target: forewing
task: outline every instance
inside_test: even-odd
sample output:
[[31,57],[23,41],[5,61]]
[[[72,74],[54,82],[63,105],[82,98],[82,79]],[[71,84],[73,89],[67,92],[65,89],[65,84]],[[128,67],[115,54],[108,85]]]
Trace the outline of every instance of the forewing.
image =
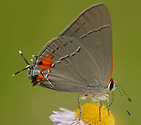
[[[103,84],[101,85],[105,86],[111,76],[112,72],[112,28],[110,16],[108,11],[105,5],[103,4],[98,4],[87,9],[79,15],[77,19],[71,24],[61,33],[60,32],[60,36],[67,37],[75,37],[79,42],[82,45],[86,48],[86,53],[88,53],[96,62],[99,67],[100,73],[100,78],[98,84]],[[92,67],[91,66],[91,70],[95,71],[96,70]],[[96,83],[92,83],[93,87]],[[88,74],[91,75],[93,74]]]

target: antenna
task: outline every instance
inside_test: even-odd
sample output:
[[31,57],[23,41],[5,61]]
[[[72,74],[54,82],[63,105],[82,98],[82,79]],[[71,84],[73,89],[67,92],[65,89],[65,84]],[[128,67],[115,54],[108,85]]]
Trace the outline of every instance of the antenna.
[[[129,116],[131,117],[131,113],[129,111],[127,107],[123,96],[120,89],[119,88],[117,84],[116,86],[122,98],[124,105]],[[128,97],[128,96],[127,95],[127,97]],[[130,99],[130,98],[129,97],[129,99]]]
[[25,68],[13,74],[12,76],[14,76],[22,71],[29,69],[31,69],[31,66],[28,62],[24,57],[21,51],[19,51],[20,54],[26,63],[27,65]]
[[129,102],[133,102],[132,101],[128,96],[121,85],[117,82],[116,82],[120,87],[127,98]]
[[28,65],[30,65],[26,59],[24,57],[21,51],[19,51],[20,54],[27,64]]

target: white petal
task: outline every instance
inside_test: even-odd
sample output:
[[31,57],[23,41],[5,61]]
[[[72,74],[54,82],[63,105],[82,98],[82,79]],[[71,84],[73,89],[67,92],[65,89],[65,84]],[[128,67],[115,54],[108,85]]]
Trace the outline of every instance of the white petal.
[[80,125],[78,124],[83,125],[89,125],[85,123],[81,120],[78,120],[80,119],[75,116],[75,112],[62,108],[59,109],[63,112],[57,111],[53,111],[54,114],[53,114],[49,117],[53,122],[54,125],[77,125],[75,124]]

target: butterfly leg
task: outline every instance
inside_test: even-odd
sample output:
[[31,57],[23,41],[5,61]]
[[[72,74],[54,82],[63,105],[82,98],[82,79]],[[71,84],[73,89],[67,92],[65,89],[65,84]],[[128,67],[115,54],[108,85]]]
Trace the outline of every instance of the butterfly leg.
[[107,98],[106,101],[107,99],[107,105],[108,115],[110,115],[109,110],[109,95],[106,94]]
[[100,98],[100,102],[99,113],[99,121],[101,121],[101,110],[102,104],[102,100]]
[[81,113],[82,115],[81,108],[80,100],[84,98],[81,98],[78,94],[78,107],[80,111],[80,116],[78,120],[77,118],[77,122],[78,123],[74,122],[70,125],[83,125],[80,123],[81,117]]
[[80,110],[80,114],[79,121],[81,118],[82,113],[81,110],[81,106],[80,101],[81,99],[79,95],[78,96],[78,107]]

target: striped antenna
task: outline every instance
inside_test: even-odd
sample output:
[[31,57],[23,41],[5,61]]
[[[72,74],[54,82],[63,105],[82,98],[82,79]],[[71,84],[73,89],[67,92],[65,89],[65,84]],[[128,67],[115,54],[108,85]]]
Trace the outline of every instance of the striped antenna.
[[116,85],[117,88],[122,98],[124,105],[129,116],[131,117],[131,113],[129,111],[126,105],[124,98],[118,85]]

